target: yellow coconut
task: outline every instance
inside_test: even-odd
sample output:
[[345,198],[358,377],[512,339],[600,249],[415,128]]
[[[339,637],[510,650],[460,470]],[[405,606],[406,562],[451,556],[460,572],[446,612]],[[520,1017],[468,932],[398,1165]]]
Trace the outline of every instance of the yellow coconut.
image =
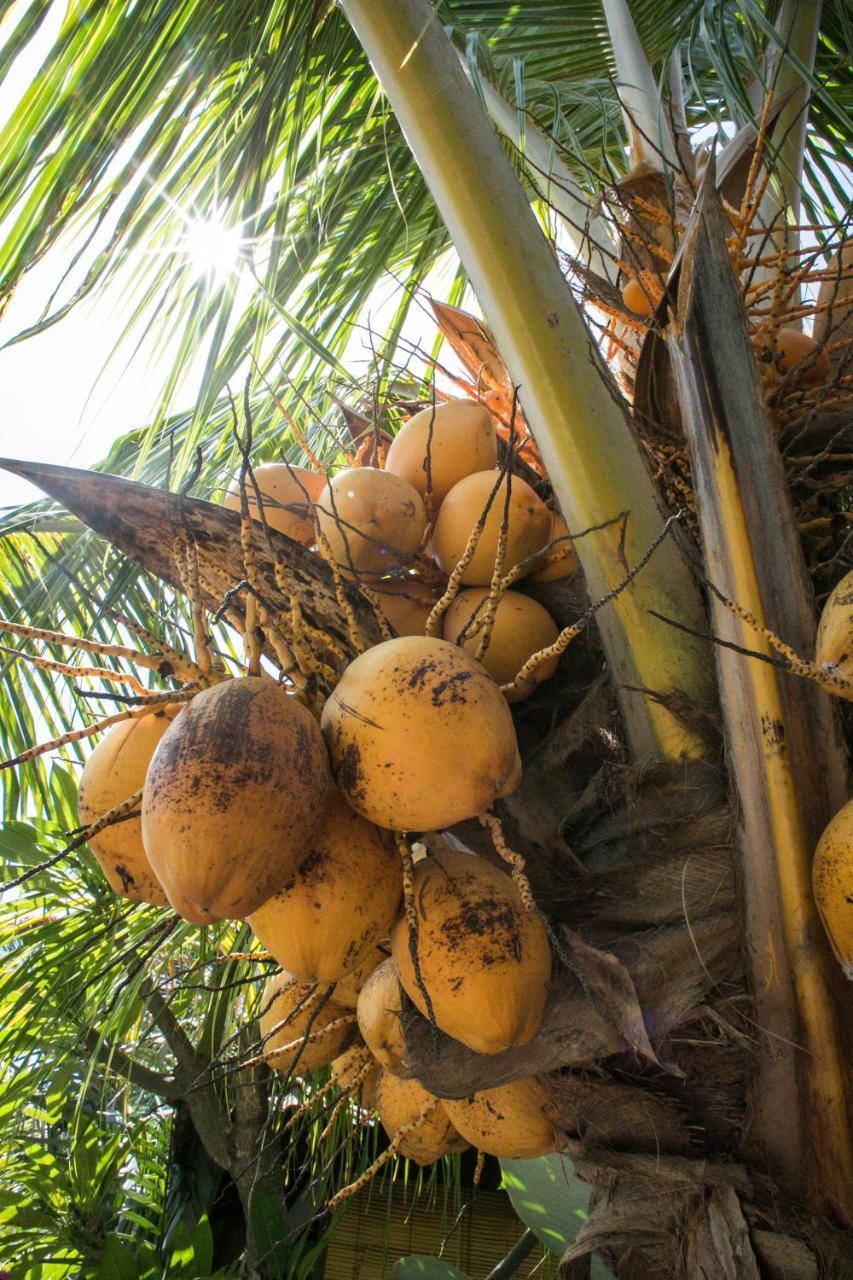
[[[326,485],[326,476],[294,465],[271,463],[253,468],[253,476],[261,495],[263,512],[268,526],[305,545],[314,543],[315,531],[312,503],[316,502]],[[242,509],[240,487],[238,479],[230,487],[223,501],[224,507],[238,512]],[[259,520],[258,504],[251,478],[247,476],[246,483],[249,513],[253,519]]]
[[366,1059],[370,1059],[364,1045],[357,1044],[348,1049],[330,1063],[331,1074],[342,1091],[350,1092],[354,1100],[364,1109],[370,1111],[375,1109],[379,1070],[378,1065],[371,1060],[366,1074],[362,1074],[366,1064]]
[[423,497],[427,490],[426,458],[429,454],[432,505],[435,512],[451,488],[461,479],[474,473],[494,469],[497,458],[497,438],[491,414],[482,404],[465,400],[456,400],[422,410],[409,419],[395,437],[387,454],[385,468],[408,481]]
[[838,582],[824,605],[819,623],[816,640],[816,664],[831,674],[851,681],[850,689],[836,691],[837,695],[847,700],[853,700],[853,570]]
[[530,574],[530,580],[536,582],[551,582],[580,572],[580,563],[564,519],[559,513],[553,512],[551,526],[548,541],[548,545],[536,562],[536,566]]
[[334,997],[336,1002],[352,1009],[356,1008],[361,990],[378,965],[387,959],[387,949],[372,944],[356,961],[353,966],[335,985]]
[[441,829],[485,811],[495,799],[516,789],[521,769],[512,716],[501,692],[479,664],[450,642],[424,637],[402,637],[369,648],[348,667],[324,706],[321,721],[337,783],[352,806],[373,823],[394,830],[424,831]]
[[426,527],[426,515],[420,494],[405,480],[389,472],[369,466],[342,471],[324,488],[318,500],[315,512],[319,528],[327,540],[334,560],[344,570],[380,575],[408,560],[418,551]]
[[[89,825],[141,789],[152,757],[162,737],[182,706],[174,703],[141,718],[117,725],[106,735],[88,758],[81,775],[77,804],[80,825]],[[130,899],[168,906],[168,899],[147,857],[142,840],[141,821],[136,817],[107,828],[88,843],[113,891]]]
[[428,1092],[415,1079],[405,1080],[383,1071],[380,1075],[376,1093],[376,1107],[387,1136],[393,1140],[403,1126],[412,1123],[431,1102],[435,1104],[426,1116],[400,1140],[399,1152],[422,1167],[431,1164],[444,1155],[465,1150],[469,1144],[454,1129],[441,1102]]
[[[545,929],[538,918],[525,909],[510,876],[476,855],[447,849],[435,853],[415,866],[414,896],[418,906],[418,952],[422,979],[430,996],[437,1025],[450,1036],[478,1052],[492,1054],[529,1041],[539,1029],[544,1012],[551,970],[551,953]],[[392,930],[392,955],[402,986],[421,1013],[426,1014],[426,1004],[414,975],[407,920],[401,917]]]
[[[757,357],[761,363],[775,363],[780,373],[784,375],[796,368],[796,378],[805,383],[815,383],[823,380],[829,375],[829,358],[825,350],[821,349],[812,337],[796,329],[782,328],[777,332],[775,346],[771,347],[769,340],[764,334],[756,342]],[[798,367],[802,361],[808,361],[802,367]]]
[[320,828],[309,845],[304,860],[284,887],[250,916],[248,922],[259,939],[281,965],[301,981],[334,983],[355,967],[365,951],[387,936],[403,894],[400,856],[390,837],[359,816],[335,793]]
[[324,990],[297,981],[287,972],[278,972],[271,977],[265,986],[261,1001],[259,1023],[262,1054],[268,1065],[280,1071],[300,1076],[328,1065],[342,1053],[353,1036],[353,1025],[347,1020],[349,1011],[329,999],[321,1004]]
[[547,1088],[535,1076],[475,1094],[463,1100],[443,1100],[443,1105],[453,1125],[468,1142],[482,1152],[501,1158],[532,1159],[552,1153],[565,1143],[558,1130],[559,1112]]
[[379,1064],[393,1074],[403,1076],[407,1074],[404,1064],[406,1048],[401,1019],[404,1009],[404,994],[392,959],[388,958],[371,973],[359,994],[357,1005],[358,1026],[365,1043]]
[[267,678],[245,677],[224,681],[198,694],[175,719],[157,746],[146,777],[142,805],[142,835],[149,862],[177,911],[196,922],[245,917],[256,910],[291,877],[311,847],[311,841],[322,820],[331,789],[326,751],[317,723],[305,707]]
[[[559,633],[556,624],[542,604],[519,592],[507,591],[497,606],[488,646],[480,660],[491,677],[500,685],[511,683],[529,657],[555,641]],[[444,617],[443,634],[445,639],[462,647],[464,651],[475,657],[481,640],[482,631],[475,629],[477,622],[482,619],[489,594],[488,588],[471,588],[462,591],[456,596]],[[540,683],[551,678],[560,660],[554,657],[537,668],[519,692],[510,697],[509,701],[517,701],[528,696]]]
[[[448,493],[438,514],[433,539],[435,559],[445,573],[450,574],[461,560],[472,531],[482,515],[499,479],[498,471],[483,471],[463,478]],[[547,544],[551,525],[551,514],[532,488],[520,477],[512,476],[509,505],[507,545],[503,568],[504,574],[531,558]],[[498,485],[473,557],[462,573],[461,581],[464,586],[487,586],[492,579],[506,502],[507,477],[503,477]]]
[[436,593],[423,582],[415,578],[386,579],[372,585],[372,589],[382,613],[398,636],[424,635],[427,620],[437,599]]
[[643,317],[649,317],[655,309],[661,295],[660,286],[653,286],[647,281],[636,277],[628,280],[621,290],[622,301],[625,308],[636,315]]
[[814,897],[833,951],[847,978],[853,980],[853,801],[849,801],[833,818],[823,832],[813,860],[812,877]]

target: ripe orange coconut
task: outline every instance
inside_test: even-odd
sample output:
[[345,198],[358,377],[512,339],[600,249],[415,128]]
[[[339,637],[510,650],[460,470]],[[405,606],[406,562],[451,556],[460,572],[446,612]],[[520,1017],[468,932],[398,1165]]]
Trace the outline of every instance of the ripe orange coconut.
[[777,332],[775,348],[771,348],[768,338],[762,335],[756,342],[757,355],[760,362],[774,362],[780,373],[786,374],[804,361],[810,361],[801,368],[797,368],[796,377],[804,383],[818,383],[828,377],[830,368],[829,357],[825,349],[820,349],[812,337],[796,329],[782,328]]
[[497,458],[497,438],[491,415],[484,406],[473,401],[455,400],[422,410],[407,421],[395,437],[386,456],[385,469],[407,480],[424,497],[427,490],[426,460],[429,455],[430,491],[434,512],[449,491],[459,480],[473,473],[494,469]]
[[635,277],[628,280],[623,287],[621,293],[623,304],[627,310],[641,317],[649,317],[655,309],[661,295],[660,286],[653,286],[641,279]]
[[386,1070],[395,1075],[403,1076],[407,1074],[404,1063],[406,1049],[401,1020],[404,1008],[404,994],[392,959],[388,958],[371,973],[358,996],[357,1011],[358,1026],[365,1043],[379,1064]]
[[571,540],[566,522],[559,513],[553,512],[548,544],[556,544],[544,550],[541,557],[537,558],[536,565],[530,573],[530,580],[536,582],[551,582],[580,572],[580,562]]
[[504,697],[480,664],[449,642],[425,637],[402,637],[371,647],[350,664],[324,706],[321,724],[328,745],[334,777],[353,809],[383,828],[412,831],[439,830],[485,811],[495,799],[516,789],[521,769],[512,717]]
[[481,1151],[497,1157],[517,1159],[533,1159],[552,1153],[565,1144],[558,1130],[559,1112],[547,1088],[535,1076],[475,1094],[463,1100],[444,1100],[443,1105],[454,1127],[472,1145]]
[[[463,557],[469,537],[483,513],[499,478],[497,471],[483,471],[463,478],[448,493],[438,513],[433,538],[434,556],[441,569],[449,575]],[[511,476],[507,544],[503,568],[504,574],[532,557],[547,544],[551,525],[551,513],[532,488],[518,476]],[[461,582],[467,586],[488,586],[492,579],[506,502],[507,476],[501,479],[487,515],[484,526],[472,558],[462,573]]]
[[302,982],[336,982],[356,966],[365,951],[387,936],[403,894],[401,860],[391,838],[355,813],[338,794],[334,793],[322,824],[309,846],[305,858],[284,887],[265,902],[248,920],[257,937],[281,965]]
[[415,578],[386,579],[374,584],[371,589],[382,613],[398,636],[424,635],[426,622],[437,599],[436,593],[423,582]]
[[[556,624],[544,606],[524,594],[509,590],[501,598],[495,613],[488,646],[480,660],[488,673],[500,685],[510,684],[530,657],[556,640],[559,632]],[[488,588],[470,588],[457,595],[444,616],[443,633],[445,639],[459,645],[474,658],[477,654],[482,633],[474,627],[482,617],[489,594]],[[554,657],[538,667],[517,693],[504,695],[513,703],[530,695],[539,684],[551,678],[557,669],[559,658]]]
[[158,744],[146,776],[142,804],[142,835],[149,862],[178,913],[197,922],[245,917],[259,908],[293,874],[305,856],[324,815],[331,789],[327,755],[317,723],[306,708],[266,677],[243,677],[224,681],[198,694],[177,716]]
[[852,686],[846,690],[837,689],[837,695],[847,700],[853,700],[853,570],[838,582],[824,605],[819,622],[816,640],[816,664],[831,674],[850,680]]
[[405,480],[389,472],[369,466],[341,471],[322,491],[315,510],[318,527],[327,540],[334,560],[343,570],[382,575],[415,555],[421,543],[426,525],[426,515],[420,494]]
[[[314,542],[315,530],[312,503],[317,501],[326,484],[325,475],[300,467],[270,462],[253,468],[254,479],[260,492],[264,517],[268,526],[309,547]],[[241,498],[239,481],[234,481],[224,498],[223,505],[228,509],[241,512]],[[260,519],[254,486],[247,475],[246,484],[249,514],[255,521]]]
[[454,1129],[441,1102],[425,1090],[415,1079],[403,1080],[384,1071],[380,1073],[376,1096],[376,1106],[383,1126],[389,1138],[394,1139],[402,1127],[413,1122],[431,1101],[436,1105],[400,1142],[399,1149],[401,1154],[422,1166],[430,1165],[446,1154],[465,1150],[469,1144]]
[[[145,716],[117,725],[105,736],[86,761],[81,776],[77,802],[80,825],[90,825],[142,788],[151,759],[160,741],[181,708],[180,704],[165,706]],[[168,898],[151,866],[142,841],[141,820],[136,817],[107,828],[90,840],[89,845],[113,890],[129,899],[168,906]]]
[[[422,978],[431,999],[436,1023],[444,1032],[478,1052],[492,1054],[529,1041],[538,1031],[544,1012],[551,972],[551,951],[542,922],[524,908],[518,891],[508,875],[476,855],[445,849],[415,865],[414,898],[418,905],[418,953]],[[400,918],[392,931],[392,956],[401,983],[407,995],[425,1016],[428,1010],[414,973],[407,920]]]
[[318,1010],[323,993],[309,984],[298,983],[289,973],[280,972],[269,978],[262,996],[259,1023],[262,1055],[270,1067],[300,1076],[328,1065],[343,1052],[353,1035],[353,1028],[349,1021],[337,1026],[331,1025],[346,1017],[349,1011],[328,999]]
[[387,950],[372,944],[357,960],[353,966],[335,985],[334,998],[337,1003],[352,1009],[356,1008],[360,993],[371,974],[387,957]]

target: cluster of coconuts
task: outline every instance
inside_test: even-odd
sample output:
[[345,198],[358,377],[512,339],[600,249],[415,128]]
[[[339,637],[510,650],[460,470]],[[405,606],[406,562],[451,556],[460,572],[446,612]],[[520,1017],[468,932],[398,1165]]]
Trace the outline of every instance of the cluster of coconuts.
[[[494,1155],[525,1156],[555,1149],[557,1119],[542,1083],[529,1079],[464,1100],[440,1103],[409,1077],[403,1023],[410,1003],[426,1015],[425,986],[438,1028],[479,1053],[494,1054],[529,1041],[541,1025],[551,973],[551,952],[544,926],[526,907],[511,877],[484,859],[436,841],[414,868],[419,974],[415,972],[403,897],[400,833],[438,832],[479,815],[517,786],[522,771],[512,716],[500,684],[510,683],[530,655],[555,640],[558,628],[541,605],[519,592],[507,592],[497,609],[491,644],[479,662],[474,618],[488,593],[506,512],[504,574],[519,565],[548,579],[575,571],[570,541],[549,547],[565,529],[526,482],[514,476],[507,501],[507,479],[496,469],[497,443],[491,417],[481,405],[459,401],[414,415],[388,450],[385,468],[355,467],[327,479],[293,468],[258,468],[256,474],[267,524],[335,559],[340,571],[369,579],[397,637],[375,644],[348,665],[317,719],[292,692],[265,675],[222,679],[181,705],[169,705],[112,729],[89,758],[80,781],[79,820],[88,824],[142,788],[141,813],[92,837],[91,847],[113,888],[128,897],[172,907],[189,922],[244,918],[281,968],[262,992],[260,1019],[263,1052],[270,1066],[296,1076],[328,1066],[344,1089],[358,1078],[362,1103],[373,1106],[403,1153],[425,1164],[470,1142]],[[459,562],[491,495],[480,541],[461,575],[463,586],[445,617],[443,638],[423,635],[436,588],[404,569],[423,549],[430,509],[434,561],[449,575]]]

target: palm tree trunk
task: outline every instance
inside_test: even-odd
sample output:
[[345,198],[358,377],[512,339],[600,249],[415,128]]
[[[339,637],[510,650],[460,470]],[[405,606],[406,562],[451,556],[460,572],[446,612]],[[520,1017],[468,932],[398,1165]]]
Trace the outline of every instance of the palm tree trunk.
[[[569,528],[580,530],[628,514],[624,543],[619,523],[580,540],[576,545],[593,599],[615,589],[631,566],[660,538],[663,524],[650,477],[620,404],[566,281],[474,91],[428,0],[342,0],[342,7],[365,48],[439,208],[480,301],[520,397]],[[709,663],[704,645],[690,636],[676,634],[650,617],[650,608],[665,609],[690,628],[701,628],[703,614],[696,586],[674,542],[667,537],[639,577],[597,616],[632,747],[638,757],[702,753],[702,743],[666,703],[678,693],[701,705],[711,700]]]

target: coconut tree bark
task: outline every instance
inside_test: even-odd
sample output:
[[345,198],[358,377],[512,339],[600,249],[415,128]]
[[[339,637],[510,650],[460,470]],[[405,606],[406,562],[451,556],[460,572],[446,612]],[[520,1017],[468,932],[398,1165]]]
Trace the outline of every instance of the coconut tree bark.
[[[514,382],[564,516],[576,531],[628,513],[624,531],[618,523],[578,541],[577,548],[593,600],[612,590],[660,537],[663,525],[651,478],[591,336],[500,143],[428,0],[342,0],[342,6],[371,60],[468,273]],[[648,610],[664,605],[693,630],[702,626],[702,610],[696,586],[675,543],[667,537],[639,577],[597,616],[632,747],[639,758],[702,752],[703,744],[666,703],[675,690],[702,705],[711,700],[707,654],[702,643],[684,634],[678,638],[651,617]]]

